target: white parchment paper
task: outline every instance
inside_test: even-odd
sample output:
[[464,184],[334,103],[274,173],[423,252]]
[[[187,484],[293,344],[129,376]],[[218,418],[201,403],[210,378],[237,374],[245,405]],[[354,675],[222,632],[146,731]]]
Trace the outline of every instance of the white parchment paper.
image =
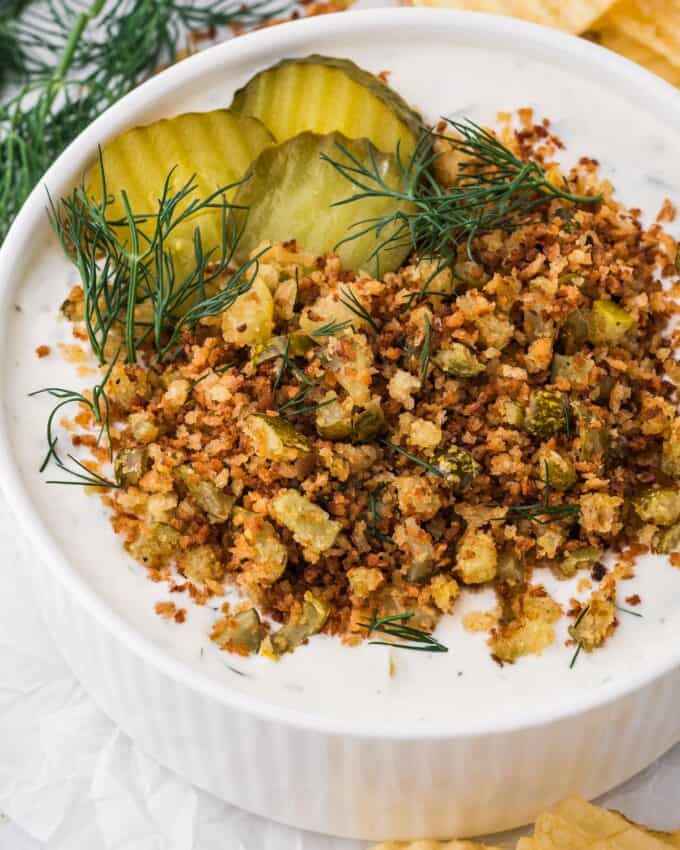
[[[47,850],[280,850],[365,850],[368,844],[334,839],[289,829],[242,812],[197,789],[148,758],[100,712],[70,673],[48,636],[30,595],[26,573],[31,555],[29,545],[20,539],[8,506],[0,496],[0,808],[11,820],[12,835],[0,823],[0,849],[21,848],[16,827],[23,829]],[[629,816],[661,829],[680,827],[680,746],[651,769],[607,797],[604,802],[625,812]],[[500,847],[513,847],[514,835],[494,839]]]

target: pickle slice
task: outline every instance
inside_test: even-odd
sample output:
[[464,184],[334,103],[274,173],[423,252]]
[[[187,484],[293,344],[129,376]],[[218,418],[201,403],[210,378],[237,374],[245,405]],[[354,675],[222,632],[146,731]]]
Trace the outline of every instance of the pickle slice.
[[381,152],[394,153],[398,146],[404,157],[412,154],[423,119],[401,97],[382,81],[349,60],[312,55],[301,59],[288,59],[258,74],[235,94],[231,109],[256,116],[272,131],[278,141],[284,141],[305,131],[323,134],[338,131],[350,138],[368,138]]
[[[196,188],[178,207],[178,213],[190,203],[203,200],[219,189],[240,180],[254,158],[275,139],[257,118],[222,110],[203,113],[189,113],[126,131],[107,144],[102,152],[107,194],[115,200],[107,209],[107,219],[114,221],[124,218],[125,213],[121,197],[122,190],[126,192],[132,212],[136,214],[156,213],[166,178],[173,168],[171,192],[176,192],[193,177]],[[216,260],[220,258],[222,242],[222,210],[215,208],[198,213],[179,225],[166,245],[174,257],[178,283],[195,268],[193,236],[196,227],[200,228],[204,252],[213,251]],[[101,168],[97,162],[90,170],[85,179],[86,193],[100,203],[102,198]],[[139,228],[147,237],[153,232],[154,220],[150,220]],[[226,200],[232,200],[236,187],[226,194]]]
[[338,145],[342,145],[351,156],[371,168],[373,159],[386,183],[396,189],[400,188],[402,179],[394,156],[376,151],[366,139],[350,140],[338,132],[322,136],[312,133],[303,133],[281,144],[265,149],[254,162],[235,196],[236,206],[248,208],[246,225],[235,255],[242,263],[264,242],[295,240],[300,249],[320,255],[336,250],[344,269],[383,274],[398,268],[410,251],[410,245],[394,245],[384,249],[379,248],[395,231],[391,225],[384,228],[377,239],[373,231],[347,241],[343,240],[362,230],[366,220],[409,210],[410,204],[385,197],[368,198],[337,206],[332,205],[353,195],[356,188],[329,163],[321,159],[324,153],[337,163],[351,163],[348,157]]

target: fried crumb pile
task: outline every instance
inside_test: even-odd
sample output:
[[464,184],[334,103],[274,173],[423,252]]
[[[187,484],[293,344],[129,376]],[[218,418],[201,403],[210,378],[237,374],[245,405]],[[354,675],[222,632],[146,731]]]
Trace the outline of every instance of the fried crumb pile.
[[[567,614],[572,643],[589,652],[602,644],[616,627],[616,580],[632,576],[634,558],[646,551],[669,553],[680,546],[680,426],[674,387],[680,373],[676,356],[680,333],[672,333],[677,246],[658,221],[644,230],[637,211],[622,207],[592,161],[583,159],[568,178],[577,193],[602,193],[602,203],[578,206],[556,198],[511,231],[494,231],[460,247],[453,268],[413,256],[404,267],[380,280],[343,271],[336,256],[311,257],[290,243],[273,245],[262,257],[252,288],[222,315],[204,320],[183,342],[181,354],[169,363],[115,364],[107,385],[118,488],[105,496],[127,548],[156,581],[166,581],[201,605],[237,585],[246,602],[224,606],[212,638],[228,651],[281,656],[320,631],[354,642],[364,639],[369,618],[414,613],[409,625],[430,632],[468,587],[493,586],[499,605],[487,624],[490,652],[503,663],[543,650],[555,640],[554,623]],[[525,158],[536,157],[556,181],[563,179],[551,161],[559,142],[525,113],[521,130],[500,130],[504,142]],[[564,611],[540,584],[543,569],[563,579],[578,576],[591,598]],[[453,167],[443,139],[437,168],[442,182]],[[617,566],[609,570],[601,563],[608,549],[620,553]],[[67,311],[77,321],[79,292],[73,291]],[[676,212],[667,203],[659,219],[671,220]]]

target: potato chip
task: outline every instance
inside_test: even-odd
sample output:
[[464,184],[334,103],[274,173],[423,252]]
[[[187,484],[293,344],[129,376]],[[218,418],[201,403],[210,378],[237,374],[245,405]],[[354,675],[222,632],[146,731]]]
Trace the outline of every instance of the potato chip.
[[614,6],[601,23],[603,28],[612,29],[625,34],[629,38],[647,47],[655,54],[662,56],[673,65],[680,65],[680,0],[623,0]]
[[607,23],[608,17],[601,27],[594,32],[588,34],[588,38],[624,56],[641,65],[676,86],[680,86],[680,65],[674,65],[663,55],[624,32]]
[[579,34],[591,27],[613,4],[615,0],[411,0],[413,5],[457,9],[498,14],[520,18],[532,22],[560,29],[572,33]]
[[650,833],[632,823],[618,813],[594,806],[579,799],[573,798],[564,801],[537,818],[533,840],[536,850],[665,850],[673,846],[670,842],[670,836]]

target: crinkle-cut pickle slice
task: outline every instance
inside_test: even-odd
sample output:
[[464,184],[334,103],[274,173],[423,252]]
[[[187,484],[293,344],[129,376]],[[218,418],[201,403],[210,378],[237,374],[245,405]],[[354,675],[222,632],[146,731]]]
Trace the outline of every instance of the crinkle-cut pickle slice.
[[355,187],[330,164],[321,158],[324,153],[337,162],[350,163],[347,155],[338,146],[338,142],[355,158],[368,165],[372,154],[383,178],[391,187],[400,188],[402,179],[394,156],[376,151],[366,139],[350,140],[338,132],[322,136],[312,133],[303,133],[281,144],[264,150],[250,168],[235,197],[235,203],[248,209],[245,229],[237,250],[237,258],[241,263],[264,242],[295,240],[300,249],[320,255],[337,249],[343,269],[383,274],[398,268],[411,249],[406,245],[381,249],[376,257],[371,255],[395,232],[389,227],[384,228],[379,238],[372,232],[343,243],[343,239],[361,230],[361,221],[408,210],[410,205],[382,197],[365,199],[338,206],[332,204],[354,195]]
[[[104,147],[102,152],[107,194],[115,199],[106,212],[110,220],[122,219],[125,215],[120,192],[125,190],[133,213],[156,213],[167,175],[174,168],[170,193],[178,191],[193,176],[197,189],[182,204],[203,200],[219,189],[240,180],[255,157],[266,147],[274,142],[272,135],[260,121],[255,118],[226,110],[216,110],[203,113],[188,113],[129,130],[116,137]],[[222,210],[214,209],[197,214],[178,226],[168,244],[175,260],[178,281],[192,270],[195,264],[193,237],[195,227],[200,227],[204,251],[215,250],[218,260],[222,243]],[[99,163],[94,163],[85,178],[86,193],[100,203],[102,195],[102,184]],[[153,231],[154,221],[139,227],[148,236]],[[232,201],[235,188],[225,196]]]
[[421,117],[401,97],[382,81],[348,60],[313,55],[300,59],[287,59],[253,77],[234,97],[231,109],[256,116],[272,131],[278,141],[284,141],[305,131],[323,134],[338,131],[350,138],[369,138],[380,151],[395,153],[398,144],[405,158],[412,152],[422,123]]

